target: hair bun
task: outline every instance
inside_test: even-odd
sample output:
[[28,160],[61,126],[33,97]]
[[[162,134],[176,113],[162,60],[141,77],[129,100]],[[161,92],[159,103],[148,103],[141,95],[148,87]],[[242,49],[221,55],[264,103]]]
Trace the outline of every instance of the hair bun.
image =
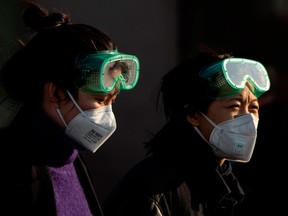
[[33,31],[39,32],[40,30],[50,28],[56,27],[64,24],[68,24],[70,21],[70,17],[66,14],[62,12],[50,12],[46,9],[42,7],[41,7],[35,3],[31,2],[26,2],[24,3],[28,6],[27,7],[23,14],[23,19],[27,26]]

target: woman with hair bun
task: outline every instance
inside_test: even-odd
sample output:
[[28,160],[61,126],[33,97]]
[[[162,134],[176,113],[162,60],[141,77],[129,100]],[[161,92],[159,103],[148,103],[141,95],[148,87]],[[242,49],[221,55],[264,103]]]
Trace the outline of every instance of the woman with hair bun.
[[81,158],[79,151],[88,150],[94,153],[113,133],[116,129],[116,120],[112,109],[112,105],[121,90],[132,90],[138,82],[139,72],[139,62],[137,57],[119,52],[116,45],[109,36],[97,28],[84,24],[72,24],[68,15],[59,11],[51,12],[35,3],[29,2],[23,2],[26,4],[23,19],[33,34],[32,38],[20,49],[6,61],[1,70],[1,94],[16,102],[18,109],[9,110],[15,112],[11,121],[0,130],[1,148],[2,155],[1,160],[0,182],[1,210],[5,215],[54,216],[80,216],[103,215],[98,199],[93,186],[92,179],[84,162]]

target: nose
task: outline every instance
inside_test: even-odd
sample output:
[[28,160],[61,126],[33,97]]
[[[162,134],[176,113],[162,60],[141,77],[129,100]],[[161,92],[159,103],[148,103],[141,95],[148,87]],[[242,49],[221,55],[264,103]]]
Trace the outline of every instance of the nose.
[[246,114],[250,113],[250,111],[248,106],[246,106],[242,107],[239,111],[240,116],[242,114]]
[[105,101],[105,105],[112,105],[114,100],[112,99],[107,99],[109,100]]
[[114,91],[113,89],[112,91],[105,100],[104,103],[106,105],[112,105],[116,99],[119,93],[119,90],[115,88],[114,87]]

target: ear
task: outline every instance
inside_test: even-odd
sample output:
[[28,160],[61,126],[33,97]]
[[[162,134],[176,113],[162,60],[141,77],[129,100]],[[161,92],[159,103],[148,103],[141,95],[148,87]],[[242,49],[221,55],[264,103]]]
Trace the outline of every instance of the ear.
[[188,122],[194,126],[199,126],[200,119],[199,118],[199,113],[195,113],[193,114],[187,115],[186,118]]
[[44,110],[49,117],[54,121],[62,128],[65,128],[65,124],[64,126],[62,119],[59,116],[58,109],[62,108],[63,102],[65,99],[65,94],[64,92],[59,86],[52,82],[46,82],[44,86],[43,93],[43,98],[42,105]]
[[63,100],[64,93],[55,83],[51,82],[47,82],[44,86],[44,100],[46,100],[46,102],[53,103],[57,106],[58,106],[61,99],[62,98]]

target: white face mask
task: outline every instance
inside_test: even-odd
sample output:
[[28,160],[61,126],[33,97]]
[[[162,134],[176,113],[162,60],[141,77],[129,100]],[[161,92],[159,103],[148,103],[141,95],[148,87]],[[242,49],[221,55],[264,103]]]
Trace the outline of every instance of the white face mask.
[[[232,119],[221,123],[217,125],[205,115],[202,112],[202,114],[214,127],[214,128],[210,136],[209,143],[212,147],[216,156],[220,158],[224,158],[228,160],[242,162],[248,162],[251,158],[255,146],[257,134],[257,130],[258,124],[259,119],[252,114],[239,115]],[[200,132],[197,128],[196,131]]]
[[116,129],[116,120],[112,110],[112,105],[104,106],[100,107],[100,108],[83,111],[76,102],[68,91],[68,94],[72,101],[79,110],[80,112],[75,118],[70,121],[68,125],[65,122],[61,113],[59,109],[57,109],[58,113],[66,127],[65,134],[86,148],[94,153],[109,137],[113,134]]

